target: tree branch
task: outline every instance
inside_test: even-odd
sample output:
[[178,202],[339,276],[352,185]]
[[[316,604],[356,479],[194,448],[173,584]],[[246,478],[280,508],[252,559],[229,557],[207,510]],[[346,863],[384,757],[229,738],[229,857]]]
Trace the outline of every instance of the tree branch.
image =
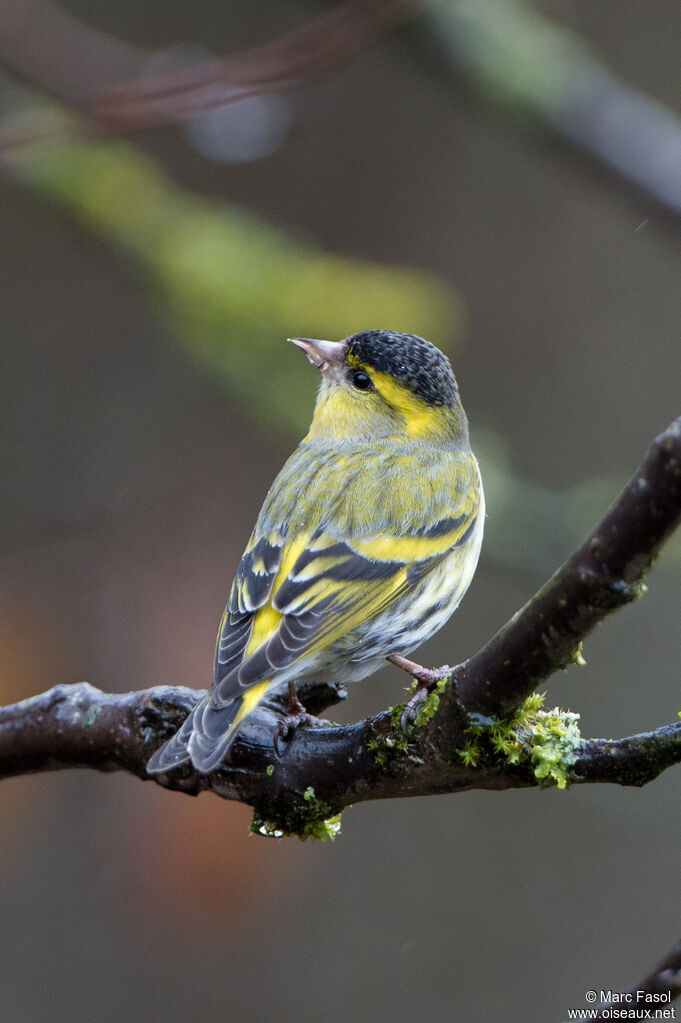
[[495,715],[510,713],[524,698],[553,673],[579,659],[579,645],[598,623],[645,592],[643,581],[659,551],[681,521],[681,417],[654,440],[640,467],[589,537],[552,576],[539,592],[503,627],[481,651],[455,671],[458,696],[469,710]]
[[[534,687],[574,659],[579,643],[600,620],[643,592],[642,580],[660,548],[681,518],[681,418],[655,439],[638,471],[591,535],[528,604],[473,658],[453,670],[454,683],[430,698],[422,718],[406,737],[399,728],[399,707],[351,725],[296,732],[279,759],[271,745],[275,725],[285,706],[276,695],[245,722],[227,764],[210,776],[197,775],[188,765],[154,780],[165,786],[193,794],[209,789],[223,797],[247,802],[281,831],[300,834],[352,803],[372,799],[451,792],[474,788],[493,789],[534,786],[544,780],[642,785],[681,759],[681,722],[619,740],[580,740],[559,717],[525,710],[503,724],[499,718],[514,711]],[[146,762],[154,749],[174,732],[201,694],[184,687],[163,686],[125,694],[105,694],[86,683],[57,686],[45,693],[0,710],[0,777],[70,767],[124,770],[146,779]],[[342,690],[330,685],[306,684],[300,695],[316,713],[343,698]],[[548,771],[536,751],[556,735],[560,768]],[[533,748],[533,731],[542,727],[549,738]]]
[[681,761],[681,721],[651,731],[615,740],[596,739],[584,740],[580,743],[573,769],[575,780],[581,783],[609,782],[627,786],[642,786],[653,780],[669,767]]
[[[273,817],[281,820],[296,806],[296,800],[312,784],[318,797],[336,812],[352,803],[375,799],[479,789],[497,790],[537,786],[531,762],[510,765],[493,747],[482,751],[477,765],[468,767],[458,753],[465,743],[468,722],[461,709],[452,730],[446,706],[436,716],[436,722],[415,731],[400,750],[392,714],[388,711],[352,725],[297,731],[280,760],[272,747],[272,731],[285,705],[274,700],[245,724],[235,745],[231,763],[206,777],[186,767],[153,779],[168,788],[195,795],[204,790],[264,808],[269,803]],[[32,698],[0,709],[0,778],[51,770],[85,767],[106,771],[125,770],[147,781],[146,762],[161,740],[171,736],[203,693],[181,686],[162,686],[121,694],[106,694],[86,682],[57,686]],[[604,782],[641,787],[681,759],[681,722],[619,740],[581,740],[574,750],[572,783]],[[326,705],[339,697],[332,686],[321,700]]]

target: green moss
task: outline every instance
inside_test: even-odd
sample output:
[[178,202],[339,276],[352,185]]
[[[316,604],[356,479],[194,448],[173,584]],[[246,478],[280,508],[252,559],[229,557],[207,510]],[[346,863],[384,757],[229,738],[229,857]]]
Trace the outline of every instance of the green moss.
[[409,741],[406,735],[402,733],[399,724],[399,712],[397,725],[386,735],[368,741],[367,746],[368,751],[372,754],[375,762],[380,766],[386,766],[391,759],[397,756],[408,754]]
[[444,692],[446,687],[450,680],[451,676],[448,676],[437,683],[437,684],[428,695],[419,709],[414,724],[415,728],[421,728],[431,721],[439,709],[440,701],[440,697]]
[[367,750],[372,756],[377,765],[382,767],[386,765],[388,757],[388,753],[383,740],[373,739],[368,741],[367,746]]
[[386,767],[390,761],[397,757],[408,754],[409,742],[408,736],[402,731],[400,720],[404,708],[403,704],[388,708],[391,725],[389,732],[385,735],[378,735],[367,742],[367,750],[371,753],[376,764],[382,767]]
[[[391,717],[391,726],[387,736],[377,735],[365,745],[378,767],[385,767],[405,757],[412,763],[422,763],[422,759],[410,751],[410,742],[417,728],[421,728],[434,718],[440,708],[440,700],[452,676],[440,680],[427,696],[417,711],[414,723],[409,725],[406,731],[403,731],[401,722],[406,704],[399,704],[395,707],[389,707],[388,712]],[[410,698],[416,693],[419,683],[415,680],[406,690]]]
[[509,765],[531,763],[540,788],[555,786],[561,789],[567,788],[572,780],[571,769],[576,760],[581,737],[578,726],[579,715],[569,711],[562,711],[557,708],[546,711],[541,709],[544,699],[544,694],[533,693],[511,719],[503,720],[494,718],[474,720],[466,731],[471,737],[458,753],[467,766],[477,766],[484,753],[486,743],[495,754],[503,757]]
[[476,767],[482,754],[480,746],[476,741],[468,739],[463,749],[457,751],[464,763],[468,767]]
[[320,841],[333,840],[341,833],[341,813],[334,814],[331,806],[322,800],[318,799],[312,786],[308,786],[298,803],[280,815],[270,811],[265,815],[255,808],[250,828],[251,833],[274,838],[291,837],[295,836],[304,841],[310,838]]
[[[440,705],[440,699],[450,680],[450,676],[437,683],[419,708],[414,723],[409,726],[406,732],[402,730],[401,719],[406,704],[401,704],[388,708],[390,719],[390,731],[385,735],[379,735],[367,742],[367,749],[378,766],[386,767],[390,761],[405,755],[411,762],[422,762],[421,758],[410,752],[410,740],[415,730],[424,727],[435,717]],[[415,681],[406,691],[411,698],[417,690],[419,683]]]
[[[555,786],[561,789],[567,788],[572,780],[571,769],[576,760],[581,737],[578,726],[579,714],[558,709],[543,710],[544,694],[533,693],[509,720],[470,714],[465,731],[467,738],[462,748],[456,752],[467,768],[477,768],[486,757],[501,757],[511,766],[530,763],[540,788]],[[377,735],[366,744],[377,765],[383,768],[399,768],[399,764],[418,759],[410,752],[409,741],[415,730],[428,724],[438,712],[441,697],[449,681],[448,677],[440,681],[420,707],[413,725],[403,733],[400,722],[405,705],[390,707],[390,729],[386,735]],[[572,655],[575,663],[583,663],[580,643]]]

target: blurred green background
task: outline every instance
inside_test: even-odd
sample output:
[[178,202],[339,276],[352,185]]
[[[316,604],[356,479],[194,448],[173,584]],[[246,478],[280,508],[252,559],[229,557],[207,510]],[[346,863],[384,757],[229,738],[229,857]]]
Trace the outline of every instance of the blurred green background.
[[[487,535],[479,572],[459,612],[421,656],[432,665],[469,656],[530,596],[599,517],[657,433],[681,412],[680,236],[678,219],[549,133],[543,124],[585,85],[555,58],[574,49],[681,115],[678,55],[681,8],[670,0],[546,0],[533,8],[497,3],[449,4],[427,28],[416,26],[297,88],[227,108],[188,125],[13,154],[1,174],[0,368],[2,561],[0,584],[0,694],[5,702],[82,678],[113,692],[162,683],[209,684],[215,631],[238,559],[268,485],[310,421],[317,377],[286,335],[338,337],[377,326],[423,334],[449,351],[457,374],[488,493]],[[342,837],[333,846],[248,836],[249,809],[206,796],[193,800],[120,775],[68,772],[2,783],[0,905],[6,935],[0,965],[0,1017],[14,1023],[203,1019],[313,1021],[445,1019],[545,1023],[583,1006],[587,988],[619,990],[640,977],[679,935],[677,771],[641,791],[578,786],[569,791],[478,793],[361,805],[345,813]],[[552,679],[548,700],[581,712],[583,734],[611,737],[657,726],[679,711],[681,559],[677,540],[649,578],[650,594],[603,626],[585,643],[586,666]],[[102,31],[152,49],[231,53],[286,32],[326,7],[300,2],[71,1],[68,10]],[[352,692],[333,716],[354,719],[399,700],[405,677],[388,669]],[[37,104],[50,119],[64,116],[8,76],[0,81],[0,112],[23,123]],[[518,80],[515,57],[463,25],[483,12],[529,71]],[[4,56],[16,42],[5,19]]]

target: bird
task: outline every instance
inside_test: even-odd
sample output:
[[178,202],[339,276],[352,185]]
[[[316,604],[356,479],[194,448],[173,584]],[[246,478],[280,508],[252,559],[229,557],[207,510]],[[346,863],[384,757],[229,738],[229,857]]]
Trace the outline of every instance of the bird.
[[481,547],[485,509],[479,466],[470,446],[468,424],[450,361],[434,344],[416,335],[372,328],[337,341],[290,337],[320,372],[320,383],[311,428],[271,485],[237,570],[218,632],[212,685],[173,737],[153,754],[146,769],[152,774],[167,772],[189,761],[197,773],[210,774],[225,761],[243,723],[272,689],[288,689],[289,712],[276,739],[309,718],[297,697],[296,682],[306,680],[343,684],[364,679],[389,660],[413,674],[422,693],[452,669],[425,669],[406,657],[450,619],[473,579]]

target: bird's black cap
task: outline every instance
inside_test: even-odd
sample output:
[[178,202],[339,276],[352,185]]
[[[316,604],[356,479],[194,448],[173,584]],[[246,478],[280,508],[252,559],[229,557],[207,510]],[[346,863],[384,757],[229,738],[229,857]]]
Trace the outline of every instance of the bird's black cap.
[[434,406],[453,406],[458,394],[457,384],[449,360],[436,346],[419,336],[386,330],[370,330],[350,336],[346,341],[345,360],[351,363],[360,363],[396,378],[427,403]]

